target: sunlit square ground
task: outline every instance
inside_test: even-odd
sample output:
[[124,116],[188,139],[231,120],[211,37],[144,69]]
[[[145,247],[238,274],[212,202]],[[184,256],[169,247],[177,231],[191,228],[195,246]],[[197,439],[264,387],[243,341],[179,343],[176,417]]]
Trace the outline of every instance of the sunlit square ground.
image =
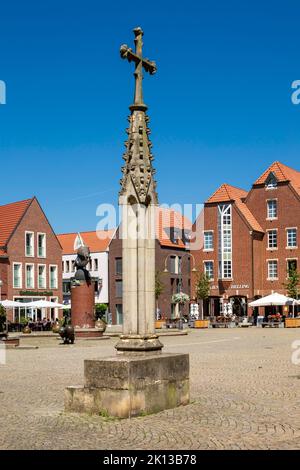
[[65,386],[83,384],[83,359],[113,355],[116,338],[103,341],[77,341],[74,346],[62,346],[56,338],[24,339],[22,345],[38,345],[38,350],[10,350],[7,354],[7,365],[0,365],[0,449],[7,449],[257,449],[300,449],[300,366],[292,363],[292,342],[300,339],[300,329],[263,329],[257,328],[241,329],[193,330],[186,336],[162,337],[166,351],[190,353],[191,369],[190,377],[191,391],[191,405],[149,416],[124,420],[109,419],[97,416],[66,414],[63,407]]

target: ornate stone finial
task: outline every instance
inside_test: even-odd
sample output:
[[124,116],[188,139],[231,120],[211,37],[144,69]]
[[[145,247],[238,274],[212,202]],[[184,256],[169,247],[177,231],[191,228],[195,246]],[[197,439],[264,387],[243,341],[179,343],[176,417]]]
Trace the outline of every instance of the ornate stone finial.
[[142,49],[143,45],[142,38],[144,33],[140,27],[136,27],[133,31],[135,35],[135,52],[124,43],[120,48],[120,54],[123,59],[127,59],[130,63],[132,60],[135,64],[135,70],[134,74],[135,78],[135,87],[134,104],[130,108],[131,110],[135,109],[139,109],[146,110],[147,108],[143,101],[142,81],[143,79],[143,69],[147,72],[152,75],[156,72],[157,68],[155,62],[143,57],[142,53]]
[[121,180],[121,188],[120,195],[134,196],[137,201],[142,204],[147,204],[151,202],[157,205],[156,183],[153,177],[155,172],[152,166],[153,156],[151,152],[152,144],[149,139],[150,131],[148,127],[149,118],[146,114],[147,107],[143,100],[142,84],[143,74],[143,69],[151,75],[156,72],[156,64],[148,59],[144,59],[142,55],[142,48],[143,44],[142,39],[144,33],[140,27],[133,29],[135,36],[135,53],[126,45],[121,45],[120,52],[122,58],[135,63],[135,88],[134,103],[130,106],[131,114],[129,118],[129,127],[126,131],[128,135],[128,139],[125,144],[126,150],[123,157],[126,165],[122,168],[123,176]]

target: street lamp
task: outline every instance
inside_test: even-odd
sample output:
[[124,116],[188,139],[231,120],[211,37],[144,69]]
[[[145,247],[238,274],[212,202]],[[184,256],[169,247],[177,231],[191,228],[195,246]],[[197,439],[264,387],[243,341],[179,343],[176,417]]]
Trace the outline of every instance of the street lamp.
[[[193,259],[193,267],[191,271],[195,273],[195,272],[199,272],[198,271],[195,265],[195,258],[193,254],[187,252],[180,256],[180,263],[181,263],[183,259],[187,256]],[[179,274],[179,294],[182,290],[182,271],[181,266],[178,273]],[[167,267],[167,263],[168,259],[170,256],[174,256],[175,255],[170,253],[166,256],[165,261],[165,268],[163,272],[164,273],[169,273],[169,271]],[[182,317],[181,312],[180,313],[180,317]],[[178,274],[177,273],[173,273],[176,274]]]

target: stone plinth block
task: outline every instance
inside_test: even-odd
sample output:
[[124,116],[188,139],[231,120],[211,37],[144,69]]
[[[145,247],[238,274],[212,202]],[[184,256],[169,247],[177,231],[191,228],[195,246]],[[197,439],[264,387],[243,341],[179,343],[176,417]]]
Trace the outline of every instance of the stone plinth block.
[[85,383],[83,387],[68,387],[65,391],[65,411],[82,412],[126,418],[145,414],[149,414],[172,408],[189,403],[189,354],[168,354],[164,353],[160,355],[140,356],[119,356],[85,361],[84,368]]
[[75,332],[76,334],[76,338],[90,339],[95,338],[99,338],[103,336],[103,332],[95,328],[76,328]]
[[71,291],[71,302],[72,308],[71,321],[74,328],[95,328],[94,306],[95,308],[95,285],[93,281],[88,282],[84,281],[77,281],[79,284],[72,286]]

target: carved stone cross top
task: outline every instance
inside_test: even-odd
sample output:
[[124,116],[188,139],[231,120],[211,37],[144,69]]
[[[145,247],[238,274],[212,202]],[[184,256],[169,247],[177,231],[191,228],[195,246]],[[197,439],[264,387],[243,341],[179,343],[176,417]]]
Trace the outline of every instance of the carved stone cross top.
[[142,28],[138,27],[133,30],[135,35],[135,52],[130,48],[126,45],[122,45],[120,49],[120,53],[122,58],[128,60],[129,62],[134,61],[135,65],[135,89],[134,104],[129,108],[132,110],[146,110],[147,108],[143,101],[142,81],[143,79],[143,69],[152,75],[157,71],[156,63],[142,56],[142,48],[143,44],[142,40],[143,34]]

